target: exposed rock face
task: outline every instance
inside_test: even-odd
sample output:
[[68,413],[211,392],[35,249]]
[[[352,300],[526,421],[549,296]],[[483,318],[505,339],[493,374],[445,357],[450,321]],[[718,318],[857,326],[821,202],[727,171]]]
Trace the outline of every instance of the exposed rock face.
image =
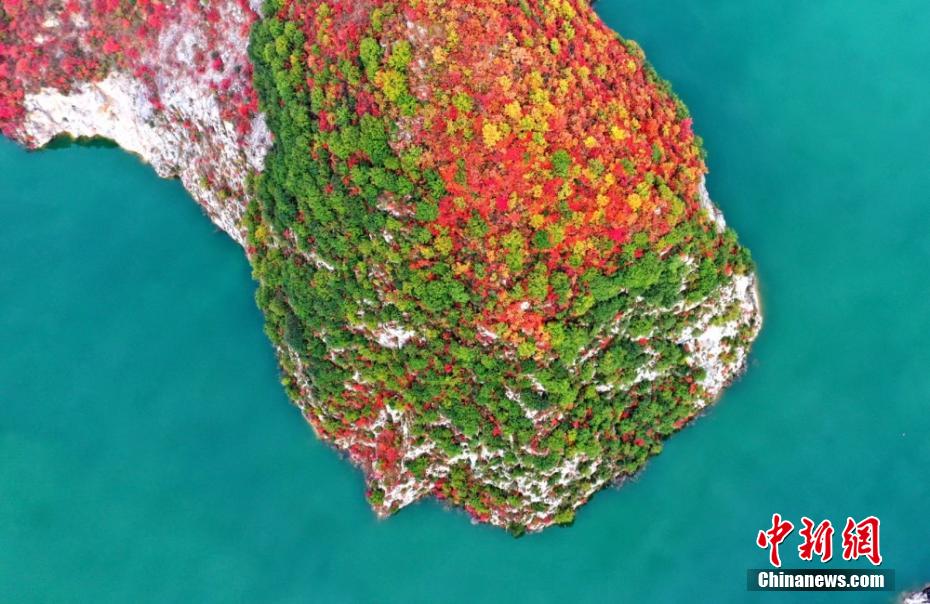
[[195,82],[165,81],[170,88],[164,91],[165,107],[157,113],[148,100],[145,87],[126,73],[114,72],[101,81],[81,84],[68,94],[46,88],[25,97],[26,115],[21,132],[30,145],[42,146],[55,137],[64,134],[75,137],[103,137],[111,140],[150,163],[162,178],[179,178],[215,224],[241,244],[245,242],[241,220],[247,202],[245,176],[263,169],[263,158],[271,139],[261,117],[255,117],[249,141],[242,146],[231,124],[221,118],[218,104],[207,89],[197,87]]
[[[77,2],[74,11],[59,2],[25,3],[7,12],[13,17],[0,36],[0,59],[6,58],[5,71],[14,75],[6,114],[0,112],[4,132],[30,147],[41,147],[58,135],[108,138],[152,165],[160,177],[178,178],[215,223],[241,244],[244,240],[241,219],[248,202],[246,176],[259,171],[272,140],[255,101],[247,52],[248,34],[257,15],[246,3],[225,0],[204,7],[199,3],[141,3],[128,13],[122,9],[102,10],[99,2]],[[80,71],[67,61],[68,56],[107,56],[106,48],[117,48],[111,57]],[[139,30],[123,22],[143,24]]]
[[636,473],[667,437],[695,417],[742,372],[761,321],[755,274],[704,187],[705,169],[685,110],[656,77],[636,47],[616,40],[584,1],[420,2],[273,0],[254,40],[262,99],[277,145],[258,110],[247,46],[260,1],[158,2],[139,0],[129,9],[114,0],[21,3],[1,0],[6,12],[0,30],[0,126],[4,133],[33,148],[60,134],[106,137],[150,163],[162,177],[178,177],[216,224],[246,248],[261,284],[259,299],[284,370],[288,392],[321,438],[341,449],[366,472],[372,506],[383,516],[431,493],[466,510],[476,519],[522,532],[565,522],[598,488]]

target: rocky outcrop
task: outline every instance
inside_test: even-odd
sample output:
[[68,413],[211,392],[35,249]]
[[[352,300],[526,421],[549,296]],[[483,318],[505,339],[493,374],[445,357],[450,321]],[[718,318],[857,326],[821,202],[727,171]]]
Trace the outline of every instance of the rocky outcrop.
[[[52,74],[65,71],[65,60],[32,73],[22,66],[29,54],[13,63],[22,97],[17,106],[19,114],[6,132],[27,146],[37,149],[58,136],[107,138],[151,165],[162,178],[178,178],[215,224],[243,245],[242,216],[248,201],[247,177],[262,170],[271,138],[262,116],[256,110],[247,51],[249,30],[257,15],[248,4],[233,1],[212,3],[210,10],[180,2],[158,12],[127,17],[116,12],[110,18],[89,3],[79,5],[82,10],[70,13],[57,2],[37,2],[16,15],[6,37],[20,33],[21,39],[3,41],[27,53],[29,44],[35,44],[34,53],[59,54],[63,46],[73,53],[100,53],[93,32],[118,19],[147,22],[162,14],[157,27],[150,27],[141,38],[132,35],[135,53],[118,53],[107,70],[94,72],[97,77],[52,78]],[[116,24],[109,40],[116,40],[124,25]],[[40,23],[41,32],[32,32],[35,23]]]
[[22,140],[32,146],[41,147],[57,136],[106,138],[150,164],[162,178],[178,178],[214,223],[244,246],[242,215],[247,204],[246,179],[248,175],[262,170],[264,155],[270,143],[270,137],[261,116],[254,118],[248,142],[242,146],[232,125],[221,118],[218,104],[209,91],[195,83],[166,79],[167,90],[162,90],[165,107],[157,112],[150,104],[145,87],[129,75],[115,71],[101,81],[81,84],[67,94],[47,88],[26,96],[25,103],[26,113],[21,132]]

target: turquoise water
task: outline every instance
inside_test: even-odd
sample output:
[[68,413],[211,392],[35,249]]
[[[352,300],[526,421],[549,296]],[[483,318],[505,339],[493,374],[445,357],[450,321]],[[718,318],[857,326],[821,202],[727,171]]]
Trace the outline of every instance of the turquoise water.
[[924,0],[787,2],[600,1],[599,10],[616,29],[639,41],[691,108],[710,153],[710,190],[759,262],[767,318],[749,372],[708,416],[676,437],[635,483],[599,494],[580,513],[575,526],[517,540],[427,501],[378,522],[364,503],[362,477],[314,437],[279,387],[273,354],[263,334],[246,261],[237,246],[214,228],[176,182],[160,181],[147,166],[118,150],[76,147],[31,155],[0,141],[0,595],[1,602],[428,602],[519,601],[640,602],[888,602],[889,594],[747,594],[744,571],[767,562],[753,540],[775,510],[792,519],[880,516],[885,567],[896,569],[901,588],[930,581],[930,482],[930,348],[925,341],[930,329],[930,108],[930,4]]

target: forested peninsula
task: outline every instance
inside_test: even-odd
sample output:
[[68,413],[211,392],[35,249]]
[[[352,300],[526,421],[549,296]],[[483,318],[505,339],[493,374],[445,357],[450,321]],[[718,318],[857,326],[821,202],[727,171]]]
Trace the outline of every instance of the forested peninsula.
[[601,488],[635,475],[668,438],[704,411],[745,368],[750,347],[762,324],[753,262],[707,194],[705,157],[688,111],[634,43],[619,36],[582,0],[176,0],[94,0],[40,1],[0,0],[0,132],[33,148],[61,135],[106,137],[152,164],[161,177],[178,177],[212,220],[243,246],[253,267],[267,332],[280,360],[283,387],[317,433],[364,471],[371,507],[383,516],[431,495],[516,534],[572,522],[577,509]]

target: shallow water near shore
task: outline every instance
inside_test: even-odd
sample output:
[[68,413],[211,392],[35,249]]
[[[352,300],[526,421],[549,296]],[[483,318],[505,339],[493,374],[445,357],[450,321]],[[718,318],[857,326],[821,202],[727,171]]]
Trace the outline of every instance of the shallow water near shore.
[[[777,511],[798,524],[801,516],[842,522],[875,514],[882,520],[881,551],[901,590],[930,581],[930,370],[930,141],[930,77],[930,4],[923,0],[864,2],[601,1],[595,6],[613,28],[641,43],[654,65],[690,107],[709,153],[709,190],[759,264],[766,322],[747,373],[706,416],[673,438],[635,481],[597,494],[579,513],[574,526],[516,539],[428,501],[379,522],[366,506],[362,476],[314,436],[282,392],[271,346],[263,334],[248,265],[240,248],[210,223],[177,182],[164,181],[133,157],[116,149],[80,145],[31,154],[0,140],[0,510],[0,602],[476,602],[890,602],[892,593],[747,593],[745,570],[767,564],[754,538]],[[794,534],[781,550],[787,567],[798,566]]]

